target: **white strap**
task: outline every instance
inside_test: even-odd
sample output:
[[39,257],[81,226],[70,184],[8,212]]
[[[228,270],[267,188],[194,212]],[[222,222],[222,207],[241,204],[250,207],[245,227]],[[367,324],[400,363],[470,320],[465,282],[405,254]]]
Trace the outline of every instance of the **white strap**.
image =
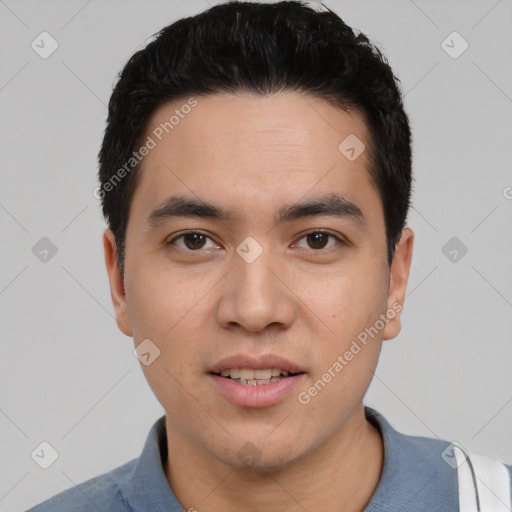
[[480,454],[465,451],[458,443],[452,443],[457,465],[459,489],[459,506],[460,512],[510,512],[512,507],[509,471],[502,462]]
[[458,477],[459,497],[459,512],[478,512],[477,501],[477,497],[473,481],[471,469],[469,465],[466,461],[466,455],[463,449],[456,443],[452,443],[453,448],[453,452],[455,456]]

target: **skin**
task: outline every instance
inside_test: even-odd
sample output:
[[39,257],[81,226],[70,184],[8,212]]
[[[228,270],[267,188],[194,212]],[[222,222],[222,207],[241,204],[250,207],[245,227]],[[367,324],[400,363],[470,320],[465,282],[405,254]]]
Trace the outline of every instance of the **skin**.
[[[365,418],[362,402],[377,364],[383,340],[394,338],[400,331],[400,312],[306,405],[300,404],[297,394],[308,389],[345,353],[357,336],[395,305],[404,301],[411,260],[414,235],[410,228],[403,229],[390,270],[387,260],[383,206],[368,173],[367,150],[351,162],[337,148],[349,134],[354,134],[369,147],[366,125],[360,113],[338,109],[321,100],[294,92],[262,97],[224,94],[197,97],[198,105],[145,157],[140,181],[132,199],[126,241],[126,262],[124,288],[116,261],[116,243],[112,232],[107,229],[103,237],[106,263],[118,327],[137,344],[148,338],[162,351],[152,364],[140,367],[165,411],[169,454],[164,470],[172,489],[184,508],[214,512],[278,510],[282,511],[363,510],[378,485],[383,463],[383,444],[379,433]],[[299,365],[306,372],[299,386],[276,406],[247,409],[233,404],[220,395],[206,372],[219,360],[238,353],[277,354]],[[358,205],[366,218],[364,225],[349,219],[325,216],[304,218],[276,225],[273,217],[280,206],[335,191]],[[145,219],[173,193],[204,200],[233,210],[238,217],[233,222],[196,218],[175,218],[149,230]],[[261,245],[263,253],[250,265],[236,253],[236,247],[249,235]],[[185,103],[183,99],[156,109],[148,124],[147,135]],[[331,237],[316,245],[304,233],[326,228],[346,244]],[[200,244],[184,237],[165,246],[183,231],[196,229],[208,236]],[[250,441],[259,455],[251,464],[236,455]]]

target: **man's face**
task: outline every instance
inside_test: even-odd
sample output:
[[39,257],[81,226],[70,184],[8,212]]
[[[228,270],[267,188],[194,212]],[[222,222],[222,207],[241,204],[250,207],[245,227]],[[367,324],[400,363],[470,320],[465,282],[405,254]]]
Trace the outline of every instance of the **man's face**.
[[[381,200],[369,177],[367,150],[357,157],[341,143],[351,134],[370,147],[363,118],[355,111],[345,112],[313,97],[289,93],[264,97],[223,95],[197,96],[197,105],[166,133],[158,140],[153,131],[187,103],[186,99],[159,108],[151,118],[146,131],[157,143],[145,158],[139,183],[132,200],[126,238],[125,295],[116,290],[117,267],[111,266],[109,272],[119,327],[138,344],[149,339],[161,352],[151,364],[141,366],[152,389],[166,412],[168,434],[206,455],[231,466],[255,465],[262,468],[278,467],[322,448],[356,416],[377,364],[382,339],[394,337],[399,331],[399,314],[394,306],[405,290],[402,273],[394,280],[387,264],[385,225]],[[231,218],[153,215],[172,196],[210,204],[231,214]],[[353,204],[341,214],[307,215],[284,208],[335,195]],[[388,311],[393,310],[394,319],[381,321]],[[106,251],[112,238],[110,231],[105,236]],[[298,375],[285,377],[282,369]],[[352,350],[353,358],[343,355]]]

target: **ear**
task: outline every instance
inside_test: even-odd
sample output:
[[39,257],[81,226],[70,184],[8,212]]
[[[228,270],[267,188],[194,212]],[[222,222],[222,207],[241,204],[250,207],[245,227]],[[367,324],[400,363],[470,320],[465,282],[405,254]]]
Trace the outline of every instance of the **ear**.
[[103,241],[105,261],[107,271],[110,284],[111,296],[116,316],[116,321],[119,328],[125,335],[132,337],[133,333],[127,307],[124,285],[117,262],[117,247],[114,234],[110,229],[106,229],[103,234]]
[[409,228],[403,228],[400,239],[396,247],[390,271],[390,284],[388,293],[387,312],[388,321],[383,331],[383,340],[391,339],[397,336],[401,329],[401,324],[400,317],[405,298],[407,285],[413,250],[414,232]]

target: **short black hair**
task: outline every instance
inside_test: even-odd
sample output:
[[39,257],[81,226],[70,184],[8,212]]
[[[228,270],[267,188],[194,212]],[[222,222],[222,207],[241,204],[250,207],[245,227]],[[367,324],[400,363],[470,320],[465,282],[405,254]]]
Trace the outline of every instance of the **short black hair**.
[[354,32],[335,12],[316,10],[301,1],[282,1],[274,4],[233,1],[217,5],[197,15],[181,19],[161,29],[154,40],[131,57],[119,75],[109,102],[107,124],[99,156],[99,192],[104,217],[115,236],[119,269],[124,280],[125,240],[131,201],[137,182],[140,164],[133,154],[141,147],[150,116],[162,105],[181,98],[218,93],[248,93],[264,95],[280,92],[301,92],[322,99],[339,108],[357,110],[363,115],[370,137],[368,152],[370,166],[369,173],[382,201],[386,230],[388,265],[392,263],[396,245],[406,222],[410,201],[412,176],[411,137],[408,119],[403,107],[400,83],[380,50],[361,32]]

